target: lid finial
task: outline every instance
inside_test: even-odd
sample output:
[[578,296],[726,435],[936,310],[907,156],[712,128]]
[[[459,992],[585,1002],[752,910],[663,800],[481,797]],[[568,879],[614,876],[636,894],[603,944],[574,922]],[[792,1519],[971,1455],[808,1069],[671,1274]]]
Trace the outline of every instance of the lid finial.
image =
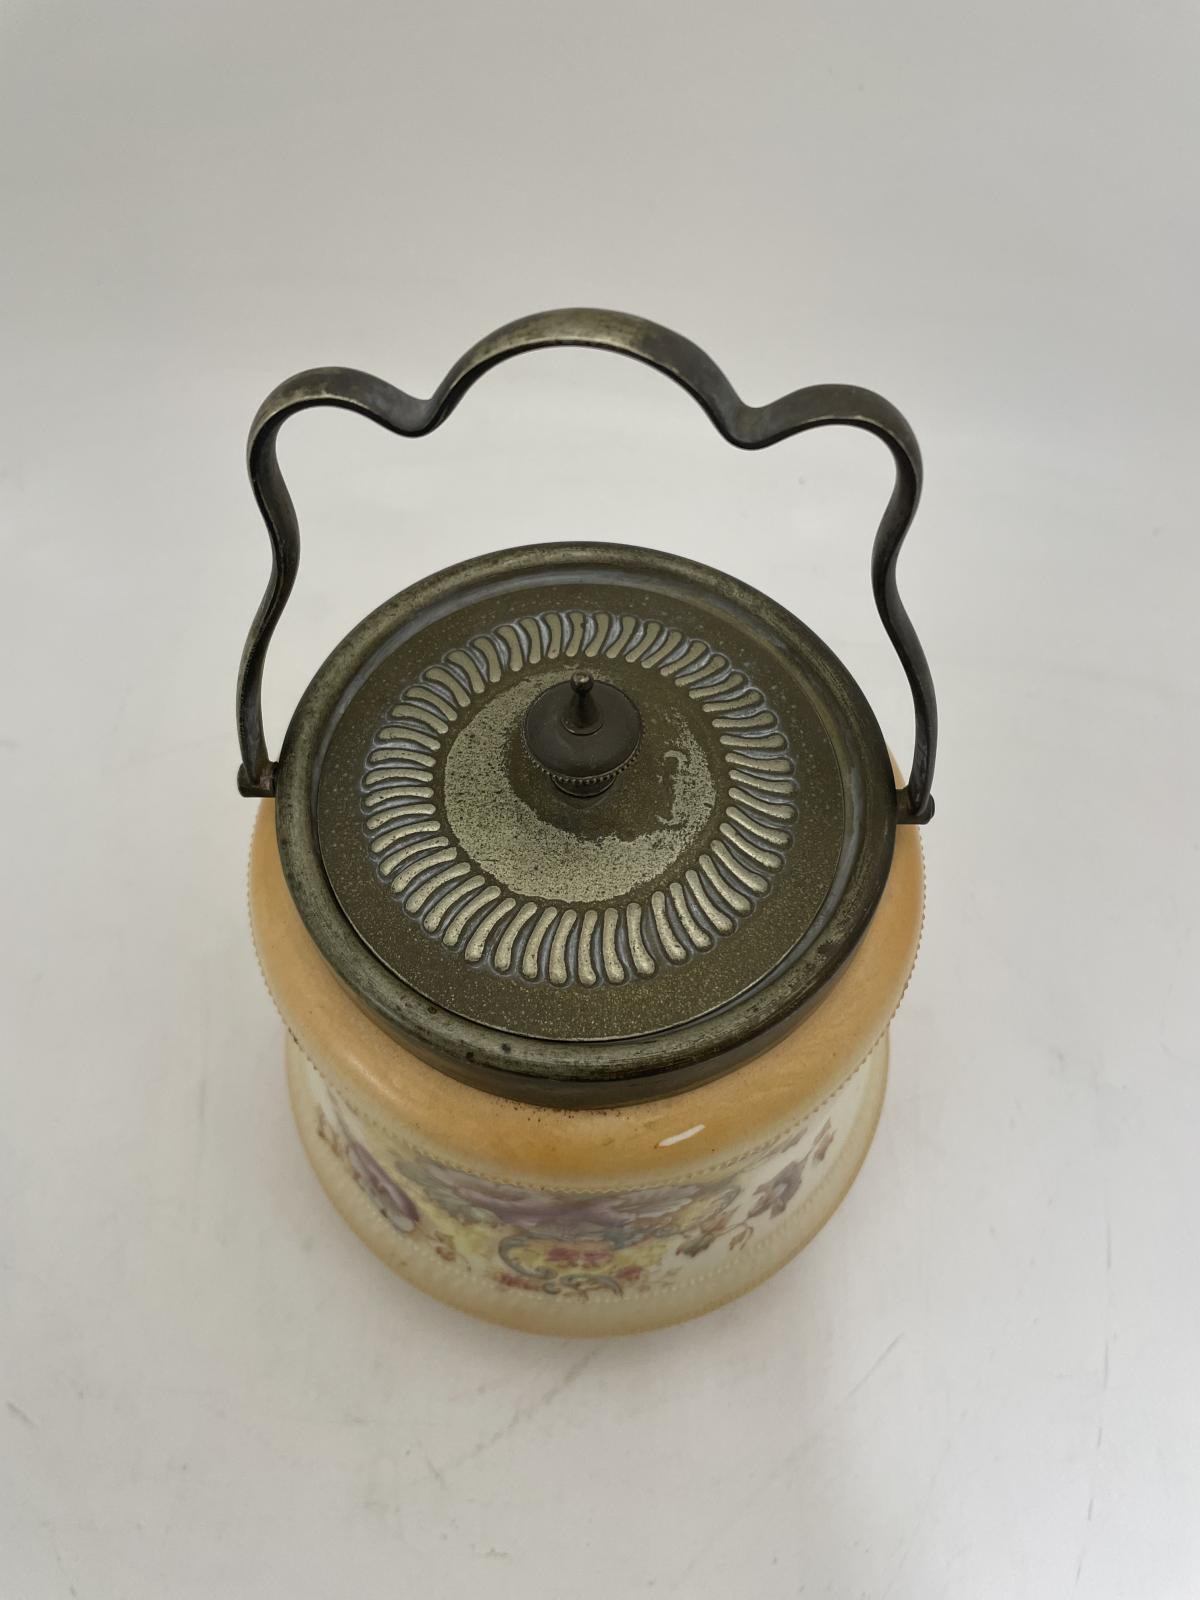
[[580,735],[594,733],[603,723],[603,718],[593,695],[594,681],[592,674],[584,670],[577,670],[572,674],[571,685],[574,695],[565,714],[564,723],[573,734]]
[[633,759],[641,739],[641,718],[635,703],[613,684],[596,680],[591,672],[578,668],[568,682],[557,684],[543,692],[528,709],[523,724],[524,745],[534,765],[547,774],[559,790],[576,798],[592,799],[606,792]]

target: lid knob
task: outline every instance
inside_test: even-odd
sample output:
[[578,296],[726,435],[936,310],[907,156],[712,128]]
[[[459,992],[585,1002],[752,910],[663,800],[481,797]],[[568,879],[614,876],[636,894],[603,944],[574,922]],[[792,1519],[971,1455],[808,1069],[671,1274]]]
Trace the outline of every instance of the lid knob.
[[590,672],[577,669],[569,680],[546,689],[529,707],[523,723],[524,746],[534,764],[548,775],[561,791],[578,798],[593,798],[607,791],[636,755],[641,736],[641,718],[635,703],[613,684],[596,680]]

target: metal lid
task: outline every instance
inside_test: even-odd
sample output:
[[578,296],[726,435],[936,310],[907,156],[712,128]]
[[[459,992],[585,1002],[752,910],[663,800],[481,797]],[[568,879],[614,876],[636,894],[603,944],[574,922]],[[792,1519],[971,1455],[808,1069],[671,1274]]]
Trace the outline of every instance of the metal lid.
[[[505,551],[440,572],[398,595],[359,625],[325,663],[304,695],[274,767],[262,748],[252,636],[242,686],[243,792],[275,793],[282,865],[297,906],[324,957],[365,1007],[419,1055],[479,1088],[550,1105],[606,1106],[678,1091],[726,1070],[792,1025],[834,978],[866,928],[888,878],[896,822],[927,817],[932,697],[917,702],[928,759],[915,817],[912,785],[897,798],[883,736],[860,690],[835,656],[794,616],[756,590],[680,556],[613,545],[558,544]],[[282,416],[306,403],[354,404],[394,426],[375,393],[371,408],[307,377],[264,408],[251,439],[251,471],[273,536],[286,527],[272,440]],[[539,337],[546,319],[530,319],[506,353],[539,342],[603,342],[589,321],[585,338]],[[272,628],[270,589],[255,627]]]

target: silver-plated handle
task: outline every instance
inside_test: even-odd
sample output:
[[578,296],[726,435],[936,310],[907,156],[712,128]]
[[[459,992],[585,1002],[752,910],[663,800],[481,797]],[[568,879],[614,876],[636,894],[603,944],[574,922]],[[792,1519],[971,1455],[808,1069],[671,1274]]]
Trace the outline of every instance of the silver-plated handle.
[[415,439],[438,428],[485,371],[521,352],[560,346],[585,346],[629,356],[661,371],[694,396],[724,438],[741,449],[760,449],[819,426],[844,425],[869,431],[889,446],[895,466],[895,484],[874,540],[871,565],[873,590],[879,614],[907,675],[915,705],[915,745],[908,783],[897,792],[897,821],[922,824],[934,814],[931,787],[937,740],[936,699],[926,657],[897,590],[895,565],[919,500],[922,476],[921,454],[911,429],[897,409],[875,392],[850,385],[818,385],[796,390],[761,408],[744,403],[716,364],[697,345],[660,325],[631,315],[592,309],[568,309],[541,313],[514,321],[477,343],[453,367],[431,397],[420,400],[368,374],[345,368],[318,368],[298,374],[275,389],[255,415],[246,456],[250,480],[270,538],[273,559],[269,582],[248,634],[237,682],[237,723],[242,759],[237,785],[245,796],[272,796],[276,768],[267,751],[262,721],[261,690],[267,647],[296,579],[301,545],[295,511],[277,462],[276,438],[288,416],[317,405],[353,410],[399,435]]

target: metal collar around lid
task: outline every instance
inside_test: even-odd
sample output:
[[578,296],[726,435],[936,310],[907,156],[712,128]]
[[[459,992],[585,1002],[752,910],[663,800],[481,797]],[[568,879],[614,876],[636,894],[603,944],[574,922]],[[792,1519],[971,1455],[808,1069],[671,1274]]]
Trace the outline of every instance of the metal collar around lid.
[[[250,471],[277,555],[273,578],[248,640],[239,687],[243,793],[276,794],[279,847],[293,897],[319,948],[362,1005],[418,1054],[482,1089],[551,1105],[611,1105],[678,1091],[721,1073],[792,1025],[844,963],[868,924],[888,874],[895,822],[927,818],[936,721],[927,667],[895,591],[894,560],[919,492],[919,457],[899,414],[865,390],[803,391],[759,413],[745,407],[698,349],[655,326],[601,312],[529,318],[476,347],[429,402],[418,402],[359,374],[311,374],[276,391],[251,432]],[[484,368],[521,348],[580,342],[633,353],[685,383],[734,442],[754,446],[835,419],[883,434],[897,459],[897,486],[875,545],[876,600],[913,684],[919,737],[910,784],[896,795],[882,735],[859,689],[831,652],[790,614],[755,590],[680,557],[614,546],[559,545],[504,552],[433,576],[379,608],[336,649],[301,700],[277,766],[265,756],[259,702],[263,652],[294,578],[299,537],[272,443],[282,417],[306,404],[346,404],[401,432],[429,431]],[[833,415],[833,394],[858,400]]]

